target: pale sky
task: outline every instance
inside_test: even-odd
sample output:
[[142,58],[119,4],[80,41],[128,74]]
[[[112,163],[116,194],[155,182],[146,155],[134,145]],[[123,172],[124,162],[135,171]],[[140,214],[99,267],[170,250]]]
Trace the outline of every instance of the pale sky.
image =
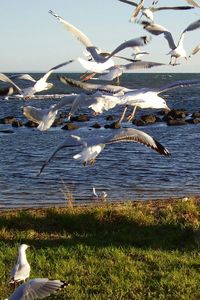
[[[116,0],[13,0],[0,0],[1,7],[0,14],[1,36],[1,45],[0,49],[1,57],[1,65],[0,72],[45,72],[55,65],[70,59],[76,58],[79,56],[83,57],[84,46],[51,15],[47,12],[51,9],[66,20],[71,23],[87,35],[95,45],[104,50],[111,51],[124,41],[144,35],[150,35],[148,32],[144,31],[140,25],[128,22],[134,8],[128,4],[122,3]],[[189,24],[200,18],[200,9],[194,9],[187,11],[163,11],[154,13],[155,22],[169,29],[177,43],[181,33]],[[168,43],[162,35],[157,37],[153,36],[151,43],[142,49],[151,53],[143,58],[144,60],[160,62],[168,64],[170,59],[170,55],[166,55],[169,51]],[[199,73],[200,65],[200,51],[188,61],[184,59],[179,59],[181,65],[176,67],[164,66],[156,68],[152,68],[149,72],[191,72]],[[200,29],[186,34],[184,43],[188,55],[196,45],[200,43]],[[68,66],[63,67],[59,72],[84,72],[84,69],[76,62]],[[171,6],[180,5],[188,5],[186,1],[182,0],[161,0],[159,4]],[[132,52],[130,49],[119,53],[122,55],[130,56]],[[145,6],[149,6],[153,0],[145,0]],[[148,72],[143,69],[142,72]]]

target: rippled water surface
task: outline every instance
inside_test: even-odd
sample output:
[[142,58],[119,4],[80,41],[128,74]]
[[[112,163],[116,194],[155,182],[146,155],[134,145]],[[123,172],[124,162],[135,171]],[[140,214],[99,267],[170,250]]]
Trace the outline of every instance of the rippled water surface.
[[[88,201],[92,201],[92,187],[96,187],[96,191],[100,193],[104,190],[108,195],[108,199],[112,201],[166,198],[170,196],[180,196],[200,194],[200,150],[200,124],[180,126],[167,126],[163,121],[150,126],[137,128],[150,134],[171,151],[171,158],[162,157],[150,149],[135,143],[120,143],[107,146],[97,159],[94,166],[83,167],[79,161],[73,160],[73,156],[79,149],[62,149],[46,168],[40,177],[36,176],[42,164],[57,146],[72,133],[77,135],[108,134],[111,129],[104,129],[104,125],[109,122],[104,118],[110,114],[118,116],[122,108],[116,108],[98,117],[92,116],[88,108],[81,111],[90,115],[90,121],[78,124],[81,128],[73,131],[62,130],[58,127],[53,127],[46,133],[37,130],[24,127],[15,128],[8,125],[0,125],[1,152],[0,185],[0,208],[25,207],[57,205],[65,205],[68,191],[73,194],[74,200],[82,204]],[[157,87],[172,81],[184,79],[199,78],[199,74],[125,74],[121,84],[130,87]],[[191,87],[190,88],[178,89],[164,93],[163,96],[171,108],[183,108],[191,112],[200,111],[200,87]],[[15,100],[0,100],[0,118],[13,114],[18,119],[25,121],[20,108],[23,104],[22,100]],[[59,83],[55,75],[49,78],[55,83],[56,88],[52,89],[49,93],[63,93],[72,92],[72,89]],[[31,100],[29,104],[39,107],[46,107],[56,102],[52,100]],[[103,126],[99,129],[90,128],[96,122]],[[134,125],[124,122],[123,127],[134,127]],[[144,114],[155,111],[142,110],[138,114]],[[12,130],[12,133],[6,133],[5,129]],[[39,74],[32,74],[38,77]],[[76,78],[76,74],[71,75]]]

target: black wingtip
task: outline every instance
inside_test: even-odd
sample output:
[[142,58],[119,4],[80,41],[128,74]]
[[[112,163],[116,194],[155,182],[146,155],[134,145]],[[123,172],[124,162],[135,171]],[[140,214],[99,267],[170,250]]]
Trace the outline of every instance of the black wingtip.
[[168,149],[163,146],[162,144],[155,140],[154,139],[156,146],[155,150],[159,153],[159,154],[170,157],[171,155],[171,154]]

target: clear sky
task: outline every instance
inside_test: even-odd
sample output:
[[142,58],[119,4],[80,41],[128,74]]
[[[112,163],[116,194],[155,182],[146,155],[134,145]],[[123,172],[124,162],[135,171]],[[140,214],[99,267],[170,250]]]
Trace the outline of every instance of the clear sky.
[[[7,1],[0,0],[1,6],[0,14],[1,34],[1,44],[0,48],[1,58],[1,72],[45,72],[55,65],[72,58],[76,58],[83,55],[84,46],[77,40],[51,15],[47,12],[51,9],[85,33],[91,40],[94,44],[104,50],[111,51],[125,40],[131,39],[143,35],[149,35],[140,25],[128,22],[134,8],[129,5],[115,0],[5,0]],[[164,26],[171,31],[176,43],[181,33],[190,23],[195,21],[200,18],[200,9],[193,9],[188,11],[164,11],[155,13],[155,22]],[[167,42],[162,35],[157,37],[153,36],[152,42],[143,49],[151,53],[143,59],[146,60],[168,63],[170,58],[166,55],[169,51]],[[188,61],[181,59],[178,61],[182,64],[176,67],[166,66],[150,69],[150,72],[192,72],[199,73],[200,67],[200,52]],[[200,29],[186,34],[184,42],[185,48],[188,53],[200,42]],[[63,72],[83,71],[85,70],[76,62],[59,70]],[[158,5],[187,5],[187,2],[183,0],[161,0]],[[132,54],[130,49],[120,53],[128,55]],[[145,0],[146,7],[151,4],[153,0]]]

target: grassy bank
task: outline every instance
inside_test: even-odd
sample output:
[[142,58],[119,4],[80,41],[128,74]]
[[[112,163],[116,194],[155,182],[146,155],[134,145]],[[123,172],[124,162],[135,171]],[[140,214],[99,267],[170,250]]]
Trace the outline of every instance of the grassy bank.
[[1,212],[0,219],[0,299],[5,299],[12,291],[6,283],[9,279],[10,271],[16,260],[18,246],[22,243],[30,244],[31,248],[27,250],[27,256],[31,266],[31,277],[45,277],[63,279],[71,284],[64,290],[48,299],[145,299],[196,300],[200,299],[200,202],[196,199],[171,201],[160,201],[112,206],[108,204],[97,207],[48,209]]

